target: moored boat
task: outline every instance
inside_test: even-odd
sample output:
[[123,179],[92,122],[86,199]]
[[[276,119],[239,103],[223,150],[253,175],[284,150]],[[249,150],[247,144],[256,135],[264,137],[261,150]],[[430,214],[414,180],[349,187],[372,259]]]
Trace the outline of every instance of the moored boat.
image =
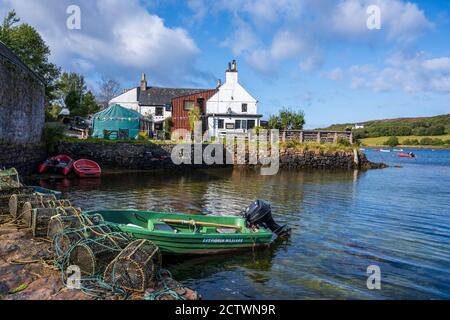
[[73,165],[75,173],[81,178],[97,178],[101,176],[101,168],[98,163],[94,161],[86,159],[82,159],[75,161],[74,165]]
[[401,153],[400,152],[399,157],[408,158],[416,158],[416,155],[414,153],[410,152],[411,153]]
[[392,151],[388,149],[381,149],[378,151],[385,153],[389,153]]
[[68,175],[71,171],[73,167],[74,162],[72,158],[67,155],[62,154],[47,159],[46,161],[38,166],[38,173],[44,173],[50,170],[51,169],[58,173],[62,174],[63,175]]
[[147,239],[153,241],[164,254],[212,254],[236,250],[249,249],[262,246],[269,246],[272,241],[274,234],[280,236],[287,236],[290,230],[285,226],[280,226],[273,221],[269,205],[262,201],[258,200],[247,209],[244,217],[232,216],[209,216],[130,210],[111,210],[86,212],[87,215],[101,215],[107,224],[115,231],[123,232],[137,239]]

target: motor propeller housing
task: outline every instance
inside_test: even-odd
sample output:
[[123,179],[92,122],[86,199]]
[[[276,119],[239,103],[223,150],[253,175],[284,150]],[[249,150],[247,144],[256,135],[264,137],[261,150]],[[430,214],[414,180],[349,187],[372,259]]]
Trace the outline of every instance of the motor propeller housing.
[[272,212],[270,204],[262,200],[255,200],[244,212],[244,217],[247,223],[247,227],[262,227],[271,230],[275,234],[280,237],[288,236],[291,230],[285,225],[281,226],[277,224],[274,220],[272,216]]

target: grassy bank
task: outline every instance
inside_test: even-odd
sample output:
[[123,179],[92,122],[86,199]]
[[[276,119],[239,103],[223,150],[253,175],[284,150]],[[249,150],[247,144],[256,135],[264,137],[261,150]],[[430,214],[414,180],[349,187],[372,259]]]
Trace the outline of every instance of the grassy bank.
[[[435,136],[430,137],[418,136],[399,136],[397,137],[399,141],[401,146],[408,147],[416,147],[421,148],[425,147],[434,148],[450,148],[450,145],[406,145],[403,143],[407,140],[420,140],[424,138],[440,139],[444,141],[450,140],[450,134],[445,135]],[[360,139],[362,145],[368,147],[374,147],[385,146],[385,142],[390,138],[387,136],[371,138]]]

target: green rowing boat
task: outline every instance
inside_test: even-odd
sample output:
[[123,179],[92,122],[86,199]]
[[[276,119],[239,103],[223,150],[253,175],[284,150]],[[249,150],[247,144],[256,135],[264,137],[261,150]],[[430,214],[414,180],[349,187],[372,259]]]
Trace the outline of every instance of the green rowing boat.
[[272,232],[263,228],[254,230],[246,227],[246,221],[241,217],[209,216],[201,216],[185,214],[166,213],[123,210],[110,210],[108,211],[93,211],[85,214],[100,214],[113,230],[123,232],[137,239],[147,239],[152,241],[160,248],[163,253],[180,254],[210,254],[265,245],[269,245],[273,236]]
[[244,218],[233,216],[209,216],[130,210],[115,210],[93,211],[84,214],[89,215],[101,215],[107,224],[115,231],[123,232],[136,239],[149,239],[159,246],[162,252],[168,254],[211,254],[243,249],[249,249],[261,246],[270,246],[274,233],[281,236],[287,232],[286,228],[278,226],[268,215],[265,210],[261,216],[261,206],[256,205],[266,204],[258,201],[248,208]]

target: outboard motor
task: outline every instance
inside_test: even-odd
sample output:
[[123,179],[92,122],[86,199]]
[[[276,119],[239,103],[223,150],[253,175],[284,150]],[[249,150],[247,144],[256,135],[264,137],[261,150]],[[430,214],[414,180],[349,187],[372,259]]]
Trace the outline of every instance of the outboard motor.
[[285,237],[289,235],[291,230],[286,225],[282,226],[278,225],[273,219],[271,210],[271,206],[266,202],[261,200],[257,200],[250,205],[244,212],[244,217],[247,223],[247,227],[262,227],[271,230],[275,234],[280,237]]

